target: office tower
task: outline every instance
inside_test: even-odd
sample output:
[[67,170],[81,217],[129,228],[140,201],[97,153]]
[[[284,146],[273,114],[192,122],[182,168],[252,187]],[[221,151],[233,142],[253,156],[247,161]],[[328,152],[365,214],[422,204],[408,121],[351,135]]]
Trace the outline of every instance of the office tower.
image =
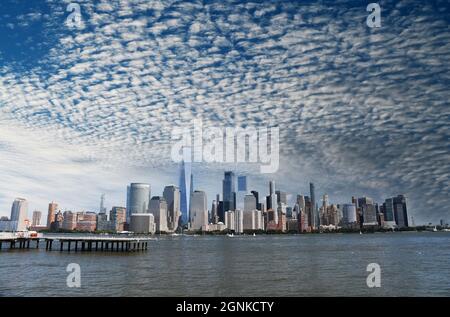
[[16,198],[12,205],[11,211],[11,215],[10,219],[12,227],[12,231],[22,231],[26,230],[26,222],[28,211],[28,203],[26,199],[20,198]]
[[106,214],[106,210],[107,212],[105,205],[105,194],[103,194],[101,195],[100,206],[99,213]]
[[372,198],[366,197],[361,197],[363,198],[358,198],[358,207],[361,208],[365,205],[374,205],[374,202]]
[[303,210],[305,209],[305,196],[301,195],[297,195],[297,204],[298,204],[300,209]]
[[287,204],[287,194],[286,192],[278,191],[280,190],[276,191],[277,200],[277,204],[278,204],[282,203]]
[[226,228],[231,231],[235,231],[235,212],[233,211],[228,211],[226,212],[225,213],[225,221],[224,223]]
[[183,147],[183,160],[181,163],[179,184],[180,194],[181,223],[180,226],[184,226],[188,224],[190,217],[190,200],[192,195],[193,189],[193,177],[192,172],[191,153],[191,149],[188,147]]
[[218,224],[219,220],[218,211],[218,204],[216,200],[213,200],[211,208],[211,221],[209,221],[213,224]]
[[219,222],[221,222],[225,223],[225,211],[226,213],[224,206],[223,201],[219,201],[218,204],[218,208]]
[[167,215],[168,215],[167,208],[167,204],[166,200],[162,197],[158,196],[154,196],[150,201],[149,206],[149,213],[153,214],[154,216],[154,221],[156,225],[156,232],[168,232],[168,228]]
[[256,228],[256,224],[255,211],[257,210],[244,210],[243,215],[243,230],[255,230]]
[[62,229],[71,231],[75,229],[77,225],[77,216],[76,214],[71,212],[72,211],[65,211],[63,214],[63,216]]
[[227,171],[224,173],[223,186],[223,202],[225,210],[225,211],[234,210],[235,210],[235,195],[236,197],[235,190],[235,174],[231,171]]
[[252,211],[257,209],[256,200],[255,196],[252,194],[247,194],[249,195],[245,195],[244,200],[244,211]]
[[394,228],[396,225],[394,217],[394,202],[393,198],[389,198],[387,199],[386,199],[384,205],[383,203],[384,215],[384,226],[387,228]]
[[58,208],[58,204],[51,202],[49,205],[48,209],[47,224],[47,228],[51,229],[51,225],[55,220],[55,216]]
[[325,209],[327,208],[329,203],[328,202],[328,196],[329,195],[325,194],[323,196],[323,201],[322,205]]
[[32,220],[32,225],[33,227],[38,226],[40,225],[41,221],[42,212],[40,211],[33,211]]
[[247,193],[248,184],[247,183],[247,176],[238,176],[237,181],[238,179],[238,189],[236,195],[236,204],[235,208],[242,209],[244,208],[244,198]]
[[167,205],[168,221],[168,230],[174,231],[178,229],[180,217],[181,216],[180,207],[180,196],[181,196],[179,188],[173,185],[164,187],[163,196],[166,201]]
[[[55,221],[52,224],[51,229],[54,230],[58,230],[63,228],[63,224],[64,218],[63,212],[60,210],[56,213],[55,217]],[[94,231],[95,229],[96,220],[94,223]]]
[[406,203],[406,197],[403,195],[397,195],[399,196],[393,198],[394,208],[394,215],[395,221],[396,223],[399,228],[408,227],[408,217]]
[[206,193],[203,191],[195,190],[191,198],[191,211],[190,230],[199,230],[206,231],[208,226],[208,219],[207,200]]
[[97,218],[96,229],[98,231],[108,231],[112,229],[109,221],[108,220],[107,214],[102,212],[102,213],[97,214]]
[[318,228],[319,224],[317,220],[317,213],[315,195],[315,187],[313,183],[310,183],[310,190],[311,208],[311,225],[313,228],[314,229]]
[[354,227],[357,223],[357,220],[356,207],[354,203],[350,204],[344,204],[342,208],[343,212],[343,220],[342,218],[343,225],[348,227],[353,225]]
[[129,214],[128,212],[130,209],[130,185],[128,185],[127,188],[126,205],[126,212],[127,210],[126,217],[126,223],[129,224],[130,224],[131,219]]
[[133,214],[148,213],[148,207],[150,199],[151,191],[151,185],[144,183],[131,183],[129,187],[128,196],[127,200],[129,204],[129,208],[127,211],[127,220]]
[[124,227],[126,222],[126,208],[122,207],[113,207],[110,212],[110,219],[113,230],[117,232],[124,231]]
[[363,226],[373,226],[378,225],[378,223],[376,211],[375,206],[372,204],[367,204],[367,203],[362,205],[363,221]]
[[156,231],[156,227],[154,217],[154,215],[150,213],[141,213],[137,214],[131,214],[130,221],[130,231],[131,231],[138,234],[154,234]]
[[243,233],[244,227],[243,223],[244,219],[244,212],[241,210],[235,210],[235,232],[238,233]]
[[270,181],[269,184],[269,195],[267,201],[268,206],[268,210],[271,209],[273,210],[273,220],[275,224],[278,224],[278,209],[277,196],[275,190],[275,183],[274,181]]

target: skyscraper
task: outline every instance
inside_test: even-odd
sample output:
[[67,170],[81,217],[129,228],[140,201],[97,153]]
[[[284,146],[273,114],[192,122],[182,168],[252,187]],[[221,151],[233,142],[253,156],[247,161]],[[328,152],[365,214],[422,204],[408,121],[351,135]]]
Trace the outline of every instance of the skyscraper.
[[402,228],[403,227],[407,227],[409,226],[408,221],[408,217],[406,203],[406,197],[403,195],[397,195],[399,196],[393,198],[394,208],[394,215],[395,221],[398,227]]
[[278,224],[278,206],[277,197],[275,189],[275,183],[272,179],[269,183],[269,195],[267,200],[267,204],[268,204],[267,210],[271,209],[273,212],[273,220],[275,224]]
[[224,173],[223,188],[223,197],[224,211],[235,210],[235,201],[236,197],[235,188],[235,174],[231,171],[227,171]]
[[124,230],[124,226],[126,222],[126,208],[122,207],[113,207],[110,212],[110,220],[112,224],[113,230],[119,232]]
[[25,220],[27,219],[28,209],[28,203],[26,199],[20,198],[16,198],[12,205],[11,211],[11,215],[10,220],[12,224],[12,230],[15,231],[22,231],[26,230],[26,225]]
[[280,203],[287,204],[287,193],[282,191],[277,190],[276,193],[277,199],[277,203],[280,204]]
[[183,147],[183,159],[181,163],[179,184],[180,194],[180,203],[182,226],[187,225],[190,218],[190,200],[193,190],[193,177],[192,172],[191,153],[191,149],[187,147]]
[[206,193],[203,191],[195,190],[192,195],[190,219],[190,228],[193,230],[207,230],[208,223],[208,219],[207,200]]
[[251,212],[255,210],[256,210],[257,206],[256,199],[254,195],[252,194],[247,194],[249,195],[245,195],[244,202],[244,212]]
[[247,181],[247,176],[240,175],[242,176],[238,176],[237,181],[238,179],[238,190],[236,196],[236,204],[235,208],[242,209],[244,208],[244,200],[245,196],[247,193],[248,186]]
[[319,224],[317,220],[316,199],[315,201],[315,187],[313,183],[310,183],[310,191],[311,209],[311,213],[310,217],[311,221],[311,225],[315,230],[319,225]]
[[163,197],[155,196],[150,200],[149,209],[149,213],[153,214],[154,216],[154,220],[156,224],[156,232],[167,232],[168,230],[167,217],[167,203],[166,201]]
[[42,212],[40,211],[33,211],[32,220],[32,226],[39,226],[41,222],[41,220]]
[[127,200],[129,204],[129,208],[127,211],[127,219],[131,219],[130,218],[132,214],[148,213],[148,209],[150,198],[151,192],[151,188],[149,184],[143,183],[132,183],[129,187]]
[[168,222],[168,226],[169,230],[175,231],[178,227],[181,214],[180,211],[180,191],[178,187],[173,185],[164,187],[163,196],[167,203]]
[[389,198],[387,199],[386,199],[384,205],[383,203],[384,217],[384,226],[388,228],[392,228],[396,225],[394,217],[394,202],[393,198]]
[[55,220],[55,218],[56,212],[58,208],[58,204],[51,202],[49,205],[48,209],[47,224],[47,228],[50,229],[51,229],[51,225]]

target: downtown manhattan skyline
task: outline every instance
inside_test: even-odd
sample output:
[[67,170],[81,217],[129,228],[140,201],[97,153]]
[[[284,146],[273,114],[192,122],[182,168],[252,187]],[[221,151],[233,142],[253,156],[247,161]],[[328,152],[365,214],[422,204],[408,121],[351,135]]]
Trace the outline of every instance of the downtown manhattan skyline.
[[298,194],[309,194],[309,182],[315,183],[317,200],[327,193],[331,202],[346,203],[354,197],[368,196],[379,202],[402,193],[408,198],[408,212],[419,224],[448,219],[450,178],[448,110],[450,61],[448,53],[450,9],[447,2],[423,3],[419,1],[387,1],[382,3],[382,26],[370,29],[366,24],[366,3],[343,2],[338,6],[324,2],[289,3],[280,1],[253,3],[235,0],[231,6],[215,1],[174,2],[170,1],[80,1],[80,26],[67,25],[67,1],[22,1],[4,0],[0,5],[0,173],[0,216],[10,216],[11,203],[17,196],[28,199],[30,212],[40,209],[45,214],[49,201],[56,201],[66,210],[98,210],[100,195],[105,194],[107,207],[125,205],[127,183],[139,182],[152,184],[152,195],[161,195],[165,186],[179,182],[179,164],[171,159],[172,133],[175,128],[191,128],[194,120],[201,118],[204,129],[234,127],[279,128],[279,167],[274,173],[261,173],[259,163],[192,162],[195,189],[206,191],[209,206],[221,187],[224,170],[248,176],[250,188],[267,195],[269,181],[274,180],[278,189],[287,192],[290,205]]

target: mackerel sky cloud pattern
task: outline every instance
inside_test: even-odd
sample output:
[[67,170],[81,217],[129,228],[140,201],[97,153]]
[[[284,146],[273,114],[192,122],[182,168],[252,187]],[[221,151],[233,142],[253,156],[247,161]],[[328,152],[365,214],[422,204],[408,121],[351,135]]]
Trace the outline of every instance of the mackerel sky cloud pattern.
[[[82,28],[68,28],[65,24],[67,4],[75,1],[5,1],[0,3],[0,176],[0,215],[9,215],[10,204],[16,196],[28,197],[32,208],[44,210],[49,200],[56,200],[69,209],[97,209],[101,192],[106,192],[110,204],[124,205],[126,183],[132,181],[151,182],[156,196],[166,183],[176,183],[178,168],[170,160],[170,137],[173,126],[189,126],[194,118],[201,117],[205,126],[278,126],[280,130],[280,171],[271,177],[290,194],[307,193],[308,181],[315,181],[318,193],[328,193],[332,202],[341,203],[365,194],[378,200],[401,193],[408,195],[410,211],[417,222],[448,218],[450,170],[449,126],[450,118],[450,7],[447,1],[379,1],[382,11],[382,27],[370,29],[366,24],[368,1],[143,1],[81,1]],[[194,167],[196,187],[211,188],[208,198],[219,192],[223,170],[234,166],[203,165]],[[252,175],[254,187],[266,194],[267,175],[259,175],[257,166],[237,166]]]

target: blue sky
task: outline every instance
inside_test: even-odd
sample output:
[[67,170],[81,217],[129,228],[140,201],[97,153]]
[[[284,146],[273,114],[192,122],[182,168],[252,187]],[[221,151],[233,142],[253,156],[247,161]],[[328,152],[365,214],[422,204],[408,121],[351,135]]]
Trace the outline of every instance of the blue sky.
[[[258,166],[197,164],[194,168],[196,189],[207,190],[209,201],[221,190],[222,171],[230,169],[249,174],[251,185],[265,195],[271,177],[289,194],[307,193],[309,180],[315,182],[318,196],[327,193],[333,203],[348,202],[351,196],[369,195],[378,201],[400,193],[407,194],[410,211],[418,222],[448,218],[450,167],[449,131],[450,37],[450,7],[447,1],[379,1],[382,11],[382,28],[373,29],[366,26],[366,1],[89,1],[21,1],[1,0],[0,12],[0,215],[8,215],[14,197],[26,197],[30,202],[30,209],[45,210],[49,201],[55,200],[64,208],[77,210],[98,208],[101,193],[106,193],[108,205],[125,205],[125,185],[132,181],[150,182],[155,195],[160,195],[165,184],[178,182],[178,166],[170,161],[170,137],[173,126],[189,126],[199,116],[207,127],[278,125],[280,129],[280,170],[274,175],[258,174]],[[77,2],[81,6],[82,28],[71,28],[66,25],[66,8],[69,2]]]

